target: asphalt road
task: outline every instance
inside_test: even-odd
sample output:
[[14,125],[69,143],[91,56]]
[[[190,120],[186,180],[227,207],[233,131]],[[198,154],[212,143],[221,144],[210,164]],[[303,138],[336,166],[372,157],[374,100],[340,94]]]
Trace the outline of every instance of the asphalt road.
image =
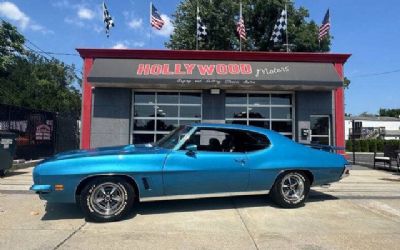
[[85,222],[81,213],[74,205],[56,205],[48,206],[35,195],[25,190],[31,185],[31,169],[21,169],[4,179],[0,179],[0,249],[159,249],[395,249],[400,247],[400,175],[394,172],[379,171],[358,167],[353,170],[351,176],[327,188],[314,188],[306,205],[298,209],[282,209],[277,207],[265,196],[244,196],[236,197],[154,202],[139,204],[128,219],[119,222],[102,224]]

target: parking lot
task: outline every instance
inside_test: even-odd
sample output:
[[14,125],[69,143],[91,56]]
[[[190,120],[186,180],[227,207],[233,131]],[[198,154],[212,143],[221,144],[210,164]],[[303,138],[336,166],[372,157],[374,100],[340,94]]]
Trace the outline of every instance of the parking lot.
[[0,249],[394,249],[400,247],[400,176],[397,172],[380,171],[357,167],[349,177],[329,187],[314,188],[306,205],[298,209],[283,209],[276,207],[266,196],[247,196],[190,200],[152,202],[139,204],[128,219],[119,222],[104,224],[86,222],[77,208],[73,205],[54,205],[46,207],[44,202],[26,190],[31,184],[31,169],[21,169],[0,180]]

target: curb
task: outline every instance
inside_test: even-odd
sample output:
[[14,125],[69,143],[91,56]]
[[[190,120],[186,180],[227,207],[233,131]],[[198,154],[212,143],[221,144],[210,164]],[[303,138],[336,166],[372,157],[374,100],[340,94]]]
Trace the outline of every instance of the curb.
[[8,169],[8,172],[16,170],[21,169],[29,168],[34,166],[43,160],[44,159],[40,159],[38,160],[34,160],[23,162],[19,163],[21,162],[14,163],[10,169]]

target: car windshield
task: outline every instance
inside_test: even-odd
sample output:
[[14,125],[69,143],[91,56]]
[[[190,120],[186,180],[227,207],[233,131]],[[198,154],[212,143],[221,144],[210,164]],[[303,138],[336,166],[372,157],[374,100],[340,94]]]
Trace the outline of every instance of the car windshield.
[[155,145],[159,147],[170,149],[173,149],[178,142],[193,128],[189,126],[180,126],[158,141],[157,141]]

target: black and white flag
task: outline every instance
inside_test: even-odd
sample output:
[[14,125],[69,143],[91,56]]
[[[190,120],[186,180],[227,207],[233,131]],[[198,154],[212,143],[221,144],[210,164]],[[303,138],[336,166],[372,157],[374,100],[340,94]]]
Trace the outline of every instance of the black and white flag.
[[274,27],[270,40],[274,42],[275,43],[273,44],[282,42],[283,32],[285,32],[287,28],[287,13],[285,9],[283,9]]
[[201,19],[199,15],[199,8],[197,8],[197,39],[200,40],[205,39],[207,35],[207,30],[206,26]]
[[103,22],[104,20],[105,29],[107,37],[109,37],[110,30],[113,26],[114,28],[114,23],[112,18],[109,12],[105,3],[104,1],[103,3]]

